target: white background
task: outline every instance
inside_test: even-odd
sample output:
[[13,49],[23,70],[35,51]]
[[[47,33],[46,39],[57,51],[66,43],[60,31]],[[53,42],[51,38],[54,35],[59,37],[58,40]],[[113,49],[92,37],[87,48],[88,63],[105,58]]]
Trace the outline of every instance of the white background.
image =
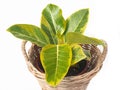
[[0,0],[0,90],[41,90],[41,89],[37,81],[34,77],[28,70],[23,56],[21,52],[21,40],[14,37],[9,33],[6,30],[8,27],[14,24],[20,23],[33,24],[39,26],[41,13],[42,9],[49,3],[53,3],[57,5],[62,8],[64,17],[66,18],[72,13],[82,8],[90,8],[90,13],[89,22],[85,34],[91,36],[106,40],[108,44],[108,53],[103,66],[101,70],[91,81],[89,85],[87,90],[120,90],[120,83],[119,85],[120,79],[120,52],[119,54],[120,48],[120,8],[119,10],[120,6],[119,0]]

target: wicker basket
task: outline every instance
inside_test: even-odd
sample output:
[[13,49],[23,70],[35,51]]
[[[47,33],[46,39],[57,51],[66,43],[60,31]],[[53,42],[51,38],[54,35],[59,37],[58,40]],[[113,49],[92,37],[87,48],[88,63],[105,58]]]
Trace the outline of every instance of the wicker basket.
[[[47,84],[45,78],[45,74],[41,72],[36,68],[35,67],[30,61],[30,57],[29,55],[27,50],[26,52],[26,48],[25,46],[27,42],[28,41],[23,41],[22,45],[22,49],[27,65],[29,70],[37,79],[39,83],[42,88],[42,90],[86,90],[87,87],[90,81],[96,74],[101,68],[107,52],[107,43],[106,45],[103,49],[101,54],[101,52],[98,47],[96,47],[92,45],[82,45],[83,48],[91,50],[92,54],[92,64],[91,62],[88,68],[88,71],[87,72],[77,76],[69,76],[64,78],[60,84],[56,87],[52,87]],[[29,53],[31,53],[31,49],[30,47],[30,51]]]

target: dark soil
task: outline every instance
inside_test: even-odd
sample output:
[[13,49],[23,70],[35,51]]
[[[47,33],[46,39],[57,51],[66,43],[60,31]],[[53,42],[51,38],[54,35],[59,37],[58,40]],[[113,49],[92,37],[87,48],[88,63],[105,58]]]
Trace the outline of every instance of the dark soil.
[[[90,61],[92,62],[86,61],[88,60],[83,60],[79,62],[75,65],[70,67],[68,72],[66,76],[74,76],[82,74],[89,71],[94,68],[95,65],[93,65],[93,62],[95,64],[94,59],[92,60]],[[34,44],[31,48],[31,51],[29,51],[29,57],[30,61],[34,66],[36,68],[41,72],[44,73],[45,72],[42,65],[40,61],[40,56],[39,52],[40,52],[42,48],[39,47],[35,45]]]

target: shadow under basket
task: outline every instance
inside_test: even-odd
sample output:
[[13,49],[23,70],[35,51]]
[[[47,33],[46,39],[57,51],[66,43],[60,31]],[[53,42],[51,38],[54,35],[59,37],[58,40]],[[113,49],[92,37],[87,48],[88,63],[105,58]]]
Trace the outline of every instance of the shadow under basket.
[[22,44],[22,51],[26,61],[26,63],[30,72],[36,77],[42,89],[43,90],[86,90],[88,85],[90,81],[97,73],[101,68],[107,52],[107,45],[105,41],[103,42],[106,44],[102,51],[97,47],[89,44],[81,45],[83,49],[90,50],[91,56],[92,56],[91,61],[92,62],[88,63],[86,71],[84,73],[74,76],[66,76],[57,87],[52,87],[48,85],[45,79],[45,73],[42,72],[44,71],[40,69],[38,63],[39,65],[38,61],[33,61],[35,60],[31,61],[35,58],[32,58],[33,53],[33,49],[34,45],[33,43],[31,47],[28,52],[26,49],[26,45],[27,41],[23,41]]

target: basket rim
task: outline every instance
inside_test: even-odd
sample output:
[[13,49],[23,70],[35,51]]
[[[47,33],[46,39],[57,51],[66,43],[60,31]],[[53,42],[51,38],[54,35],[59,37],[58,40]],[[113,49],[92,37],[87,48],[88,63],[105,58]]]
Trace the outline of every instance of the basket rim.
[[[103,62],[105,59],[107,52],[107,44],[104,40],[105,46],[104,45],[103,49],[102,53],[98,47],[97,46],[98,54],[100,54],[100,56],[98,58],[98,62],[97,62],[95,67],[91,70],[88,72],[84,73],[80,75],[74,76],[70,76],[64,77],[63,81],[62,81],[64,85],[64,82],[66,82],[78,79],[78,78],[84,81],[88,81],[89,80],[96,75],[97,72],[101,69]],[[22,44],[22,52],[24,56],[25,60],[29,70],[33,75],[39,79],[40,78],[45,79],[45,73],[43,73],[39,71],[33,66],[29,60],[27,52],[25,46],[27,42],[28,41],[23,41]]]

